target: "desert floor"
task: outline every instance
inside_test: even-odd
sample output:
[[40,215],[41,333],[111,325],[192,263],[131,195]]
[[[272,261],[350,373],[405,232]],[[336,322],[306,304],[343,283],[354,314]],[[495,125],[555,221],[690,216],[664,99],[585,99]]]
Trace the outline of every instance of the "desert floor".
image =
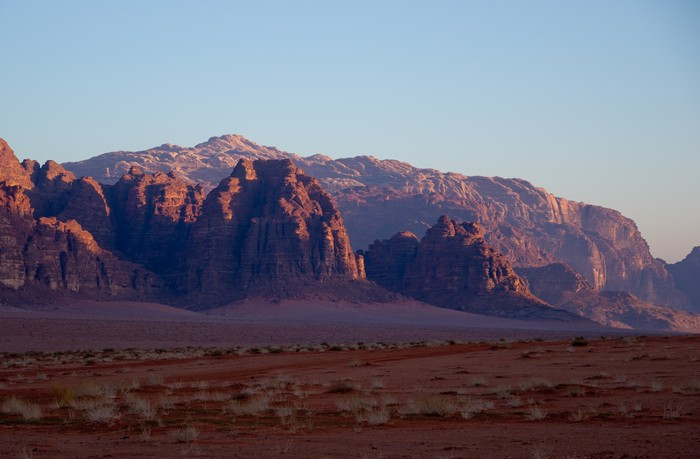
[[525,457],[697,457],[700,452],[700,336],[627,336],[581,340],[564,339],[552,340],[529,339],[463,343],[439,342],[386,343],[341,345],[243,347],[3,353],[0,374],[0,457]]

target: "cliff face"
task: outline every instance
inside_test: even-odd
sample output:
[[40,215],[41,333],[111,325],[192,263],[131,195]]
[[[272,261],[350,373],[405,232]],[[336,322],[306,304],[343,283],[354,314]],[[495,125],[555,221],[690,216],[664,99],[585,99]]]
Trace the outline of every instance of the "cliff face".
[[166,279],[170,288],[177,292],[186,292],[186,253],[190,227],[200,214],[205,197],[204,189],[200,186],[191,186],[181,180],[173,173],[144,174],[139,168],[132,167],[116,184],[108,189],[107,193],[113,225],[113,235],[115,248],[133,261],[141,264]]
[[365,278],[361,262],[353,252],[340,215],[331,198],[312,177],[307,176],[289,160],[248,161],[242,159],[229,177],[223,180],[209,195],[203,204],[202,215],[193,225],[188,250],[188,291],[211,294],[228,290],[285,290],[302,281],[358,280]]
[[553,309],[531,294],[524,283],[511,267],[505,257],[486,243],[481,227],[475,223],[459,223],[442,215],[436,225],[428,230],[419,243],[413,233],[400,233],[387,240],[373,242],[366,254],[366,266],[368,278],[387,288],[426,302],[439,306],[482,314],[525,319],[545,319],[575,321],[581,318],[564,311]]
[[289,159],[319,180],[320,184],[332,194],[339,210],[343,213],[348,233],[356,247],[366,247],[377,238],[386,238],[403,229],[421,235],[439,215],[448,214],[460,220],[479,222],[489,244],[500,251],[514,266],[535,267],[557,262],[566,263],[579,272],[598,290],[627,290],[646,300],[678,307],[688,301],[682,293],[674,289],[673,280],[662,263],[654,259],[633,221],[613,210],[559,198],[523,180],[494,177],[473,177],[427,169],[418,169],[406,163],[363,156],[335,160],[323,155],[304,157],[256,144],[240,136],[222,136],[189,148],[167,144],[146,151],[107,153],[88,160],[64,165],[79,175],[92,175],[105,183],[113,183],[134,164],[150,171],[176,170],[183,179],[192,183],[202,182],[207,190],[216,187],[219,181],[228,175],[232,165],[242,158]]
[[340,215],[331,198],[312,177],[306,175],[289,160],[240,161],[231,175],[206,197],[204,187],[189,185],[172,172],[145,174],[137,167],[132,167],[113,185],[103,185],[90,177],[77,178],[52,160],[43,165],[27,160],[20,164],[11,149],[2,141],[0,147],[0,236],[0,297],[18,301],[34,296],[39,300],[43,292],[72,293],[90,297],[123,297],[156,298],[177,303],[198,300],[198,306],[213,305],[250,295],[297,296],[312,293],[325,293],[336,298],[375,300],[392,295],[365,281],[363,258],[353,253]]
[[518,268],[518,272],[526,281],[532,293],[554,306],[576,313],[602,324],[618,328],[694,332],[700,332],[700,316],[687,312],[658,306],[640,299],[626,292],[612,291],[598,291],[578,273],[567,265],[557,263],[535,268]]
[[[106,297],[119,296],[126,297],[147,296],[158,291],[161,285],[156,276],[135,264],[120,260],[100,247],[89,232],[84,230],[76,220],[59,221],[55,218],[44,218],[34,219],[30,200],[20,185],[9,185],[5,182],[0,182],[0,285],[5,288],[2,292],[10,300],[23,300],[23,291],[35,289],[77,293],[91,297]],[[7,295],[7,288],[11,291],[23,290],[13,297]],[[45,296],[44,301],[51,300]]]
[[681,261],[674,264],[665,265],[672,275],[677,288],[685,293],[690,300],[688,309],[700,313],[700,246],[693,248],[691,252]]

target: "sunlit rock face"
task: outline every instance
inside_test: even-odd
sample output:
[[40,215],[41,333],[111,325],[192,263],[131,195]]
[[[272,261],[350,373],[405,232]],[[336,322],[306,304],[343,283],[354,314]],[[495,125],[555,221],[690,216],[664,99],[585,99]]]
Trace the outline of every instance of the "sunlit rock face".
[[342,213],[348,233],[355,248],[365,248],[375,240],[387,238],[400,230],[422,235],[441,214],[448,214],[458,220],[479,222],[489,245],[499,250],[514,267],[533,267],[562,262],[574,268],[596,289],[628,291],[645,300],[676,306],[687,304],[686,296],[674,288],[673,280],[663,264],[651,256],[649,249],[633,221],[613,210],[556,197],[524,180],[471,176],[416,168],[407,163],[364,156],[334,160],[324,154],[304,157],[256,144],[236,134],[212,138],[193,147],[182,147],[169,144],[143,151],[107,153],[84,161],[64,164],[77,175],[90,175],[103,183],[114,183],[135,164],[150,172],[175,170],[189,184],[202,183],[207,191],[218,186],[240,159],[289,159],[319,181],[320,185],[331,193],[338,208]]

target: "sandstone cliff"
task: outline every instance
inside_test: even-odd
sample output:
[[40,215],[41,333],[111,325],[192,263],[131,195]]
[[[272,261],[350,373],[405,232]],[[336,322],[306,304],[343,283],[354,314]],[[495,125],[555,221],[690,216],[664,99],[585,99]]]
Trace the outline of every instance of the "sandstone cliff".
[[700,313],[700,246],[693,248],[691,252],[681,261],[673,264],[665,265],[673,277],[676,287],[687,295],[689,299],[688,309]]
[[240,160],[231,175],[206,197],[203,186],[188,184],[172,172],[145,173],[134,165],[113,185],[104,185],[89,177],[78,178],[51,160],[42,165],[26,159],[21,165],[4,140],[0,144],[0,163],[4,166],[0,182],[0,296],[22,302],[33,295],[39,299],[46,292],[79,294],[91,298],[105,296],[157,298],[164,301],[205,307],[253,295],[282,298],[292,296],[322,295],[335,298],[367,301],[386,300],[394,295],[365,280],[363,258],[353,252],[339,212],[330,196],[317,182],[288,160]]
[[149,171],[177,171],[180,176],[191,183],[204,183],[206,189],[214,188],[240,158],[290,159],[318,180],[334,197],[354,246],[365,247],[377,238],[385,238],[403,229],[421,235],[440,214],[448,214],[461,220],[480,222],[489,244],[503,253],[514,266],[527,267],[563,262],[575,268],[598,290],[626,290],[646,300],[677,306],[685,304],[688,299],[674,287],[673,280],[662,263],[652,257],[648,247],[633,221],[613,210],[556,197],[524,180],[467,176],[414,167],[407,163],[364,156],[334,160],[322,155],[304,157],[256,144],[240,136],[216,137],[190,148],[167,144],[145,151],[107,153],[88,160],[64,165],[78,175],[91,175],[105,183],[115,183],[131,166],[138,165]]
[[583,319],[564,311],[551,308],[531,294],[524,283],[511,267],[505,257],[486,243],[482,229],[477,223],[459,223],[442,215],[436,225],[429,229],[419,243],[412,233],[402,232],[387,240],[374,242],[366,253],[365,261],[368,278],[387,288],[434,305],[488,315],[526,319],[540,319],[574,321]]
[[362,280],[364,276],[361,260],[353,253],[341,217],[329,194],[325,192],[314,178],[306,175],[289,160],[265,160],[252,161],[241,159],[229,177],[225,178],[208,196],[203,205],[201,217],[193,224],[188,249],[188,291],[206,294],[226,294],[239,297],[241,292],[290,292],[303,286],[303,282],[346,281]]
[[139,263],[156,273],[166,280],[171,290],[180,293],[186,292],[186,253],[190,227],[200,214],[205,197],[205,192],[201,186],[191,186],[179,179],[175,173],[164,173],[144,174],[138,167],[133,167],[114,185],[106,190],[113,224],[112,235],[116,249],[134,262]]
[[554,306],[573,312],[605,325],[619,328],[672,331],[700,332],[700,316],[687,312],[658,306],[641,300],[626,292],[606,291],[599,292],[585,279],[569,266],[557,262],[543,267],[531,268],[518,268],[518,272],[526,281],[532,293]]
[[[126,261],[118,260],[114,255],[100,247],[89,232],[84,230],[76,220],[59,221],[55,218],[44,218],[34,219],[30,201],[21,186],[0,182],[0,285],[2,289],[0,296],[7,302],[21,302],[26,300],[25,293],[32,294],[35,289],[64,293],[73,293],[92,298],[105,297],[146,297],[159,291],[160,283],[156,276],[139,266]],[[50,297],[44,296],[42,301],[50,301]]]

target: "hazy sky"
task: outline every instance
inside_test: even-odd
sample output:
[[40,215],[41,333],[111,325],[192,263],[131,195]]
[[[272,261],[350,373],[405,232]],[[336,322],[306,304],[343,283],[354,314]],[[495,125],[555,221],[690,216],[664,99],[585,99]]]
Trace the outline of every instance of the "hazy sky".
[[305,155],[323,153],[337,158],[365,154],[408,161],[416,165],[469,174],[524,178],[560,196],[615,208],[636,221],[655,255],[676,262],[700,242],[700,2],[665,0],[421,2],[389,1],[308,2],[46,1],[0,0],[0,132],[21,158],[79,160],[107,151],[143,149],[164,143],[193,145],[215,135],[239,133],[257,142]]

